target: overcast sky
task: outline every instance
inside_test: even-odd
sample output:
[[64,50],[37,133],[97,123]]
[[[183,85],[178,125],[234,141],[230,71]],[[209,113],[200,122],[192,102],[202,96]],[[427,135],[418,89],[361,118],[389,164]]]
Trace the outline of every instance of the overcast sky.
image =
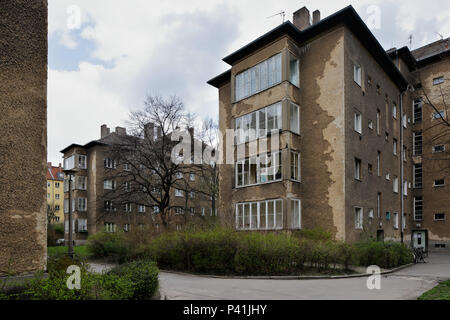
[[[312,11],[319,9],[323,18],[352,3],[364,21],[372,25],[374,14],[380,12],[379,29],[371,30],[385,49],[409,45],[408,36],[412,35],[412,49],[439,39],[439,34],[445,38],[450,36],[450,7],[447,1],[397,0],[326,1],[322,0],[182,0],[162,1],[150,0],[49,0],[49,59],[48,90],[48,160],[57,165],[61,160],[60,150],[72,143],[84,144],[99,137],[101,124],[106,124],[111,128],[124,125],[129,115],[129,111],[141,108],[146,94],[160,94],[164,96],[176,94],[182,98],[188,110],[202,117],[218,117],[218,90],[207,85],[206,81],[227,69],[227,65],[220,59],[280,24],[282,20],[281,16],[268,17],[282,11],[286,12],[286,20],[292,20],[292,13],[305,5]],[[77,20],[78,9],[81,16]]]

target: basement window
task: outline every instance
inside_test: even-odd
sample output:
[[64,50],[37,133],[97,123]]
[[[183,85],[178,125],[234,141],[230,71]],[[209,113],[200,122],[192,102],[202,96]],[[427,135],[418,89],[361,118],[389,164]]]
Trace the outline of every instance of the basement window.
[[434,185],[432,186],[437,187],[441,187],[445,185],[445,180],[443,179],[439,179],[434,181]]
[[445,221],[445,213],[435,213],[434,216],[434,221]]
[[445,145],[441,144],[442,145],[437,145],[433,146],[433,153],[440,153],[445,151]]

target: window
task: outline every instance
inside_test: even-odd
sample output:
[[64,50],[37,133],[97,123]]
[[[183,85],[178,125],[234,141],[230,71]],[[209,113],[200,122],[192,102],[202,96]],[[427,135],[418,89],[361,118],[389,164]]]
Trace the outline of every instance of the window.
[[60,187],[60,183],[59,182],[55,182],[55,188],[59,188]]
[[138,212],[141,213],[145,213],[146,211],[146,206],[144,205],[139,204],[138,207]]
[[389,133],[387,132],[385,132],[385,140],[388,141],[389,139]]
[[374,210],[375,209],[371,208],[370,207],[368,215],[369,219],[373,219],[374,217]]
[[397,176],[394,176],[393,181],[393,191],[394,193],[398,193],[399,185],[399,181]]
[[356,180],[360,180],[362,179],[361,166],[361,160],[356,158],[355,158],[354,177]]
[[422,164],[415,164],[414,167],[414,179],[413,184],[414,182],[414,188],[422,188],[423,184],[422,173]]
[[405,180],[403,184],[403,195],[406,196],[408,195],[408,182]]
[[131,167],[129,163],[125,163],[124,166],[124,171],[131,171]]
[[291,53],[290,56],[290,60],[289,64],[290,72],[290,82],[297,87],[299,87],[300,86],[299,81],[300,79],[299,74],[300,76],[299,67],[299,59],[298,59],[294,56]]
[[183,173],[181,172],[177,172],[176,175],[176,179],[183,179]]
[[77,219],[78,231],[79,232],[86,232],[88,231],[87,226],[87,219]]
[[377,217],[380,218],[381,216],[381,193],[378,193],[377,196]]
[[55,194],[55,199],[58,200],[60,199],[60,194]]
[[300,154],[297,152],[291,151],[291,179],[296,181],[300,181]]
[[445,114],[444,111],[439,111],[441,112],[437,112],[433,113],[433,119],[444,119]]
[[444,77],[442,76],[438,77],[433,79],[433,85],[438,85],[444,83]]
[[201,209],[201,216],[205,216],[205,209],[203,206]]
[[175,214],[178,215],[184,214],[182,213],[184,212],[183,208],[180,207],[176,207],[175,210]]
[[109,169],[116,168],[116,161],[109,158],[105,158],[104,161],[104,167],[107,168],[111,168]]
[[299,106],[291,102],[290,105],[290,128],[291,132],[298,134],[300,134],[300,110]]
[[363,209],[360,207],[355,207],[355,229],[363,229]]
[[417,196],[415,197],[414,198],[414,220],[419,221],[423,220],[423,197],[421,196]]
[[406,216],[408,215],[404,214],[402,216],[402,227],[404,231],[406,228]]
[[192,173],[189,175],[190,181],[195,181],[195,175],[196,174]]
[[294,229],[300,229],[301,227],[301,202],[300,200],[292,199],[291,202],[291,228]]
[[55,211],[60,211],[60,205],[55,205]]
[[105,222],[105,231],[108,233],[115,233],[116,231],[116,224],[114,223]]
[[66,199],[64,201],[64,213],[69,213],[69,201],[70,200]]
[[394,138],[393,141],[393,154],[396,155],[397,155],[397,139]]
[[402,153],[403,161],[405,161],[406,163],[407,159],[407,148],[404,144],[403,147],[403,155]]
[[440,153],[445,151],[445,145],[441,144],[439,145],[437,145],[433,146],[433,153]]
[[421,99],[415,99],[413,103],[413,120],[415,124],[423,122],[422,121],[422,110],[423,104]]
[[413,135],[413,141],[414,147],[413,152],[414,156],[418,156],[422,155],[422,133],[421,131],[419,132],[414,132]]
[[190,214],[193,215],[195,214],[195,209],[196,208],[192,207],[190,209]]
[[381,174],[381,153],[379,150],[377,153],[377,174],[380,178]]
[[245,115],[235,119],[235,134],[236,143],[239,144],[253,140],[259,137],[264,137],[273,130],[282,130],[282,106],[281,101],[275,104]]
[[359,133],[362,134],[362,117],[361,113],[357,112],[355,112],[354,115],[354,130]]
[[87,211],[87,198],[77,198],[77,211],[83,212]]
[[115,182],[112,180],[104,180],[104,189],[107,190],[114,190],[115,188]]
[[184,196],[184,192],[183,190],[175,189],[175,196],[178,197],[182,197]]
[[361,75],[362,72],[361,67],[355,64],[354,65],[354,82],[358,84],[361,88],[361,80],[362,76]]
[[398,213],[394,212],[393,218],[394,222],[394,229],[398,229],[399,227],[399,221],[398,217],[399,219]]
[[445,219],[445,213],[435,213],[434,216],[434,220],[437,221],[444,221]]
[[47,187],[50,187],[51,185],[51,183],[49,182],[47,182]]
[[269,183],[281,180],[282,176],[281,171],[282,166],[281,161],[281,153],[280,151],[269,154],[265,154],[237,161],[235,166],[236,170],[236,187],[240,187],[258,184]]
[[368,166],[368,173],[371,174],[373,173],[373,168],[372,164],[369,163]]
[[76,177],[77,183],[77,189],[80,190],[86,190],[87,188],[87,177],[85,176],[78,176]]
[[132,208],[131,203],[125,203],[124,206],[124,212],[131,212],[132,210]]
[[385,216],[386,214],[386,221],[390,221],[391,216],[389,211],[387,212],[386,212]]
[[403,127],[406,128],[407,128],[407,118],[406,114],[404,114],[402,115],[402,119]]
[[378,135],[380,135],[381,127],[381,122],[380,124],[381,118],[381,112],[378,108],[377,112],[376,121],[376,130]]
[[369,129],[373,130],[373,121],[372,120],[368,120],[368,125]]
[[386,180],[390,180],[390,174],[388,173],[387,172],[385,176]]
[[190,193],[190,198],[195,198],[195,193],[196,192],[192,191]]
[[78,155],[78,168],[82,169],[86,169],[87,167],[86,163],[87,157],[84,155]]
[[131,183],[129,182],[124,182],[124,191],[130,191]]
[[160,212],[160,210],[159,206],[153,206],[153,213],[156,214]]
[[434,182],[433,186],[436,187],[441,187],[445,185],[445,180],[443,179],[436,179],[438,180],[434,180]]
[[105,211],[116,211],[116,208],[114,206],[112,201],[108,200],[107,200],[105,201],[104,202],[104,207]]
[[67,170],[74,169],[75,167],[75,155],[72,155],[72,156],[65,158],[64,159],[64,169]]
[[124,232],[129,232],[131,228],[130,225],[131,224],[124,224],[124,229],[123,227]]
[[281,64],[281,53],[270,58],[251,68],[236,75],[235,80],[235,100],[237,101],[264,90],[281,82]]
[[392,115],[394,119],[397,119],[397,105],[394,101],[392,109]]
[[283,225],[283,209],[282,200],[272,200],[249,203],[238,203],[236,206],[236,229],[240,230],[259,229],[265,230],[272,229],[282,229]]

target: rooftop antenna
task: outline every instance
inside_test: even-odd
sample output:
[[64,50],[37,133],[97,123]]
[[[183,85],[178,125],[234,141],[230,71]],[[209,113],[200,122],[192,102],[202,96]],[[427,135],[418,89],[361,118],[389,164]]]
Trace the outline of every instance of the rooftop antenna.
[[440,40],[443,40],[444,36],[438,32],[434,32],[438,35],[440,35],[438,36],[442,39]]
[[410,34],[408,38],[409,40],[409,49],[411,50],[412,43],[413,37],[412,33],[411,36]]
[[285,11],[281,11],[281,12],[275,14],[271,16],[267,17],[267,19],[274,17],[279,15],[280,16],[282,17],[282,21],[284,21],[281,23],[284,23],[285,17]]

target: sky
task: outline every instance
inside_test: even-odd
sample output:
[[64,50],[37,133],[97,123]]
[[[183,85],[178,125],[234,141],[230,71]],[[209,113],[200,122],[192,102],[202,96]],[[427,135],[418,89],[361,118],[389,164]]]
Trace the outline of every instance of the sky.
[[100,125],[107,124],[113,131],[116,126],[125,126],[131,111],[141,109],[146,96],[156,94],[164,96],[177,95],[184,101],[186,109],[202,118],[218,116],[218,91],[205,83],[230,67],[221,59],[282,23],[282,16],[276,14],[284,11],[286,20],[292,21],[293,12],[306,5],[310,12],[319,9],[323,18],[351,4],[369,27],[385,49],[410,45],[409,35],[412,35],[411,49],[416,48],[431,42],[450,36],[450,7],[445,0],[434,1],[412,0],[362,0],[358,1],[290,0],[173,0],[169,1],[143,0],[49,0],[48,112],[48,161],[56,165],[62,161],[60,150],[73,143],[84,144],[100,137]]

